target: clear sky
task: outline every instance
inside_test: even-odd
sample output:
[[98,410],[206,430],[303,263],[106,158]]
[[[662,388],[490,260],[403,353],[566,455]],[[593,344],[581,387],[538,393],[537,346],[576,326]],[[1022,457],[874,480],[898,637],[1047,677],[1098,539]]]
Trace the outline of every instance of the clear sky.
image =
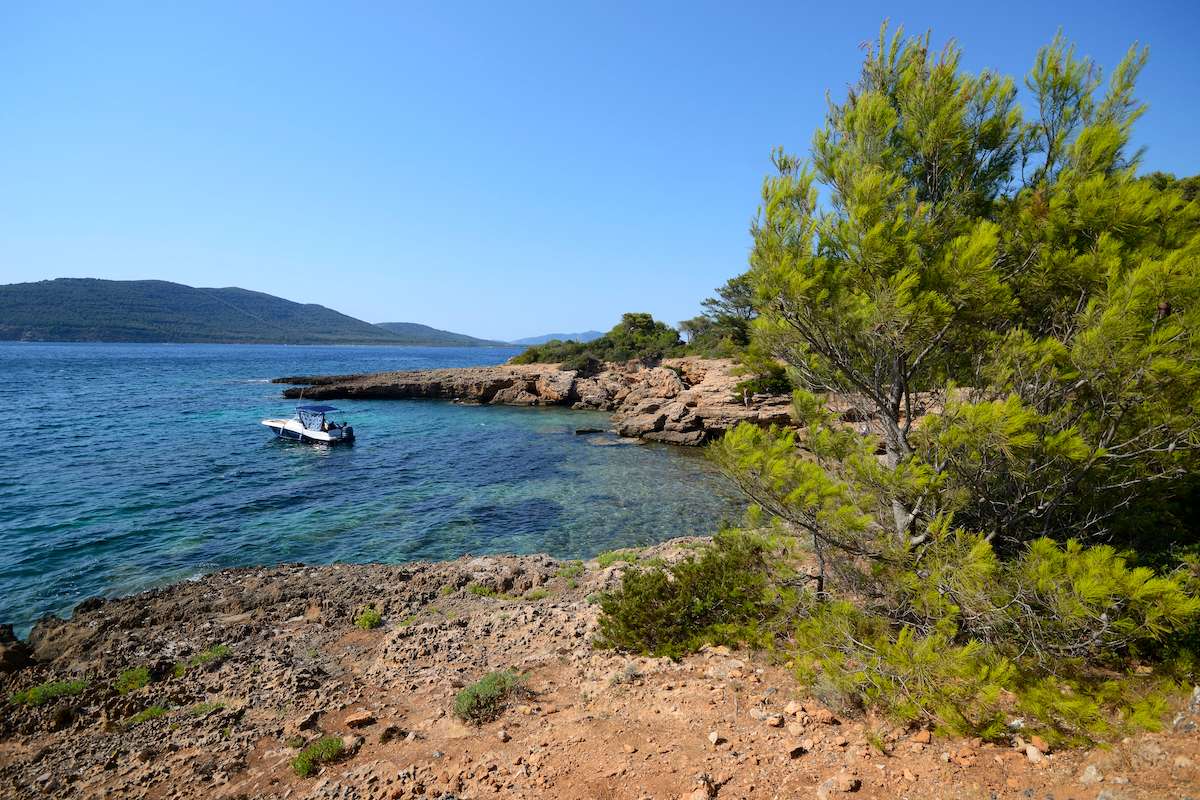
[[1200,2],[781,2],[284,2],[78,3],[5,3],[0,6],[0,283],[60,277],[157,278],[204,286],[239,286],[328,306],[370,321],[413,321],[494,339],[610,327],[624,310],[648,311],[672,324],[697,313],[700,300],[746,265],[749,226],[773,145],[804,151],[824,114],[826,91],[840,98],[857,74],[863,41],[874,37],[884,16],[914,32],[932,28],[937,44],[952,36],[964,46],[966,66],[1022,75],[1058,27],[1107,68],[1137,39],[1152,50],[1138,93],[1151,106],[1136,135],[1147,148],[1146,169],[1200,173]]

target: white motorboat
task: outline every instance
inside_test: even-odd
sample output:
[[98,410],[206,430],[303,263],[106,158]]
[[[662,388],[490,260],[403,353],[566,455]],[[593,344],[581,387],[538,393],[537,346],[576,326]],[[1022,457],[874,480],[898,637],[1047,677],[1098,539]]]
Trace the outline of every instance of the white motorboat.
[[348,443],[354,440],[354,428],[345,422],[336,422],[328,420],[326,415],[339,410],[335,407],[324,405],[302,405],[296,407],[296,416],[291,419],[264,419],[261,424],[270,428],[278,438],[288,439],[310,443],[327,444]]

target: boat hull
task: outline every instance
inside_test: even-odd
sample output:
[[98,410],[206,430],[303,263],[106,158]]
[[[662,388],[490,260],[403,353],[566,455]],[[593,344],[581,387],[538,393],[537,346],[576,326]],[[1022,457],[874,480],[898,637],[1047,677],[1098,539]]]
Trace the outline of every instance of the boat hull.
[[352,428],[338,429],[329,432],[305,429],[297,420],[268,419],[260,423],[271,429],[277,438],[313,444],[333,445],[353,442],[354,436]]

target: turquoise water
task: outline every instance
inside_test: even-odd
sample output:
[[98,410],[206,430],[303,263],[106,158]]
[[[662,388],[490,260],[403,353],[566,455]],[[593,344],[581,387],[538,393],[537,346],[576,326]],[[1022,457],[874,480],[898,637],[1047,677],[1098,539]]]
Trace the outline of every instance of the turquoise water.
[[340,401],[359,438],[352,446],[328,449],[275,441],[259,419],[293,414],[271,376],[499,364],[519,349],[0,343],[0,396],[9,450],[0,467],[0,619],[24,631],[44,612],[65,613],[87,596],[125,594],[225,567],[301,561],[316,563],[456,558],[462,554],[547,552],[558,557],[588,557],[615,547],[652,543],[674,536],[707,532],[738,513],[734,491],[698,452],[662,445],[598,447],[573,431],[578,427],[607,427],[607,414],[553,409],[460,406],[438,401]]

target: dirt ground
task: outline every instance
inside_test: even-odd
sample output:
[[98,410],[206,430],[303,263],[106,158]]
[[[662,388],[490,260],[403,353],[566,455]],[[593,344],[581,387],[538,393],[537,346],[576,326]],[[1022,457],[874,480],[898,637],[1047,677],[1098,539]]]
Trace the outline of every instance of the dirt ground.
[[[682,660],[630,658],[591,647],[598,611],[588,597],[616,581],[623,564],[602,568],[592,561],[578,577],[547,556],[462,559],[444,564],[299,566],[234,570],[130,598],[84,605],[71,620],[40,623],[30,638],[38,664],[0,677],[4,695],[51,680],[85,677],[86,690],[33,707],[6,700],[0,721],[0,797],[221,798],[810,798],[1120,800],[1200,797],[1200,691],[1179,700],[1160,732],[1139,735],[1102,749],[1055,752],[1018,737],[1001,746],[895,727],[881,719],[840,717],[811,698],[784,667],[750,654],[714,647]],[[502,667],[524,673],[527,693],[514,699],[497,720],[475,727],[452,716],[454,697],[462,687]],[[302,746],[329,735],[343,738],[343,756],[303,779],[291,767]],[[147,665],[152,681],[122,695],[112,686],[122,670]],[[383,612],[383,625],[366,631],[353,626],[354,616],[370,603]],[[690,545],[677,539],[652,553],[672,558]],[[197,658],[216,644],[229,648],[220,658]],[[136,725],[130,720],[149,707],[163,710]]]

